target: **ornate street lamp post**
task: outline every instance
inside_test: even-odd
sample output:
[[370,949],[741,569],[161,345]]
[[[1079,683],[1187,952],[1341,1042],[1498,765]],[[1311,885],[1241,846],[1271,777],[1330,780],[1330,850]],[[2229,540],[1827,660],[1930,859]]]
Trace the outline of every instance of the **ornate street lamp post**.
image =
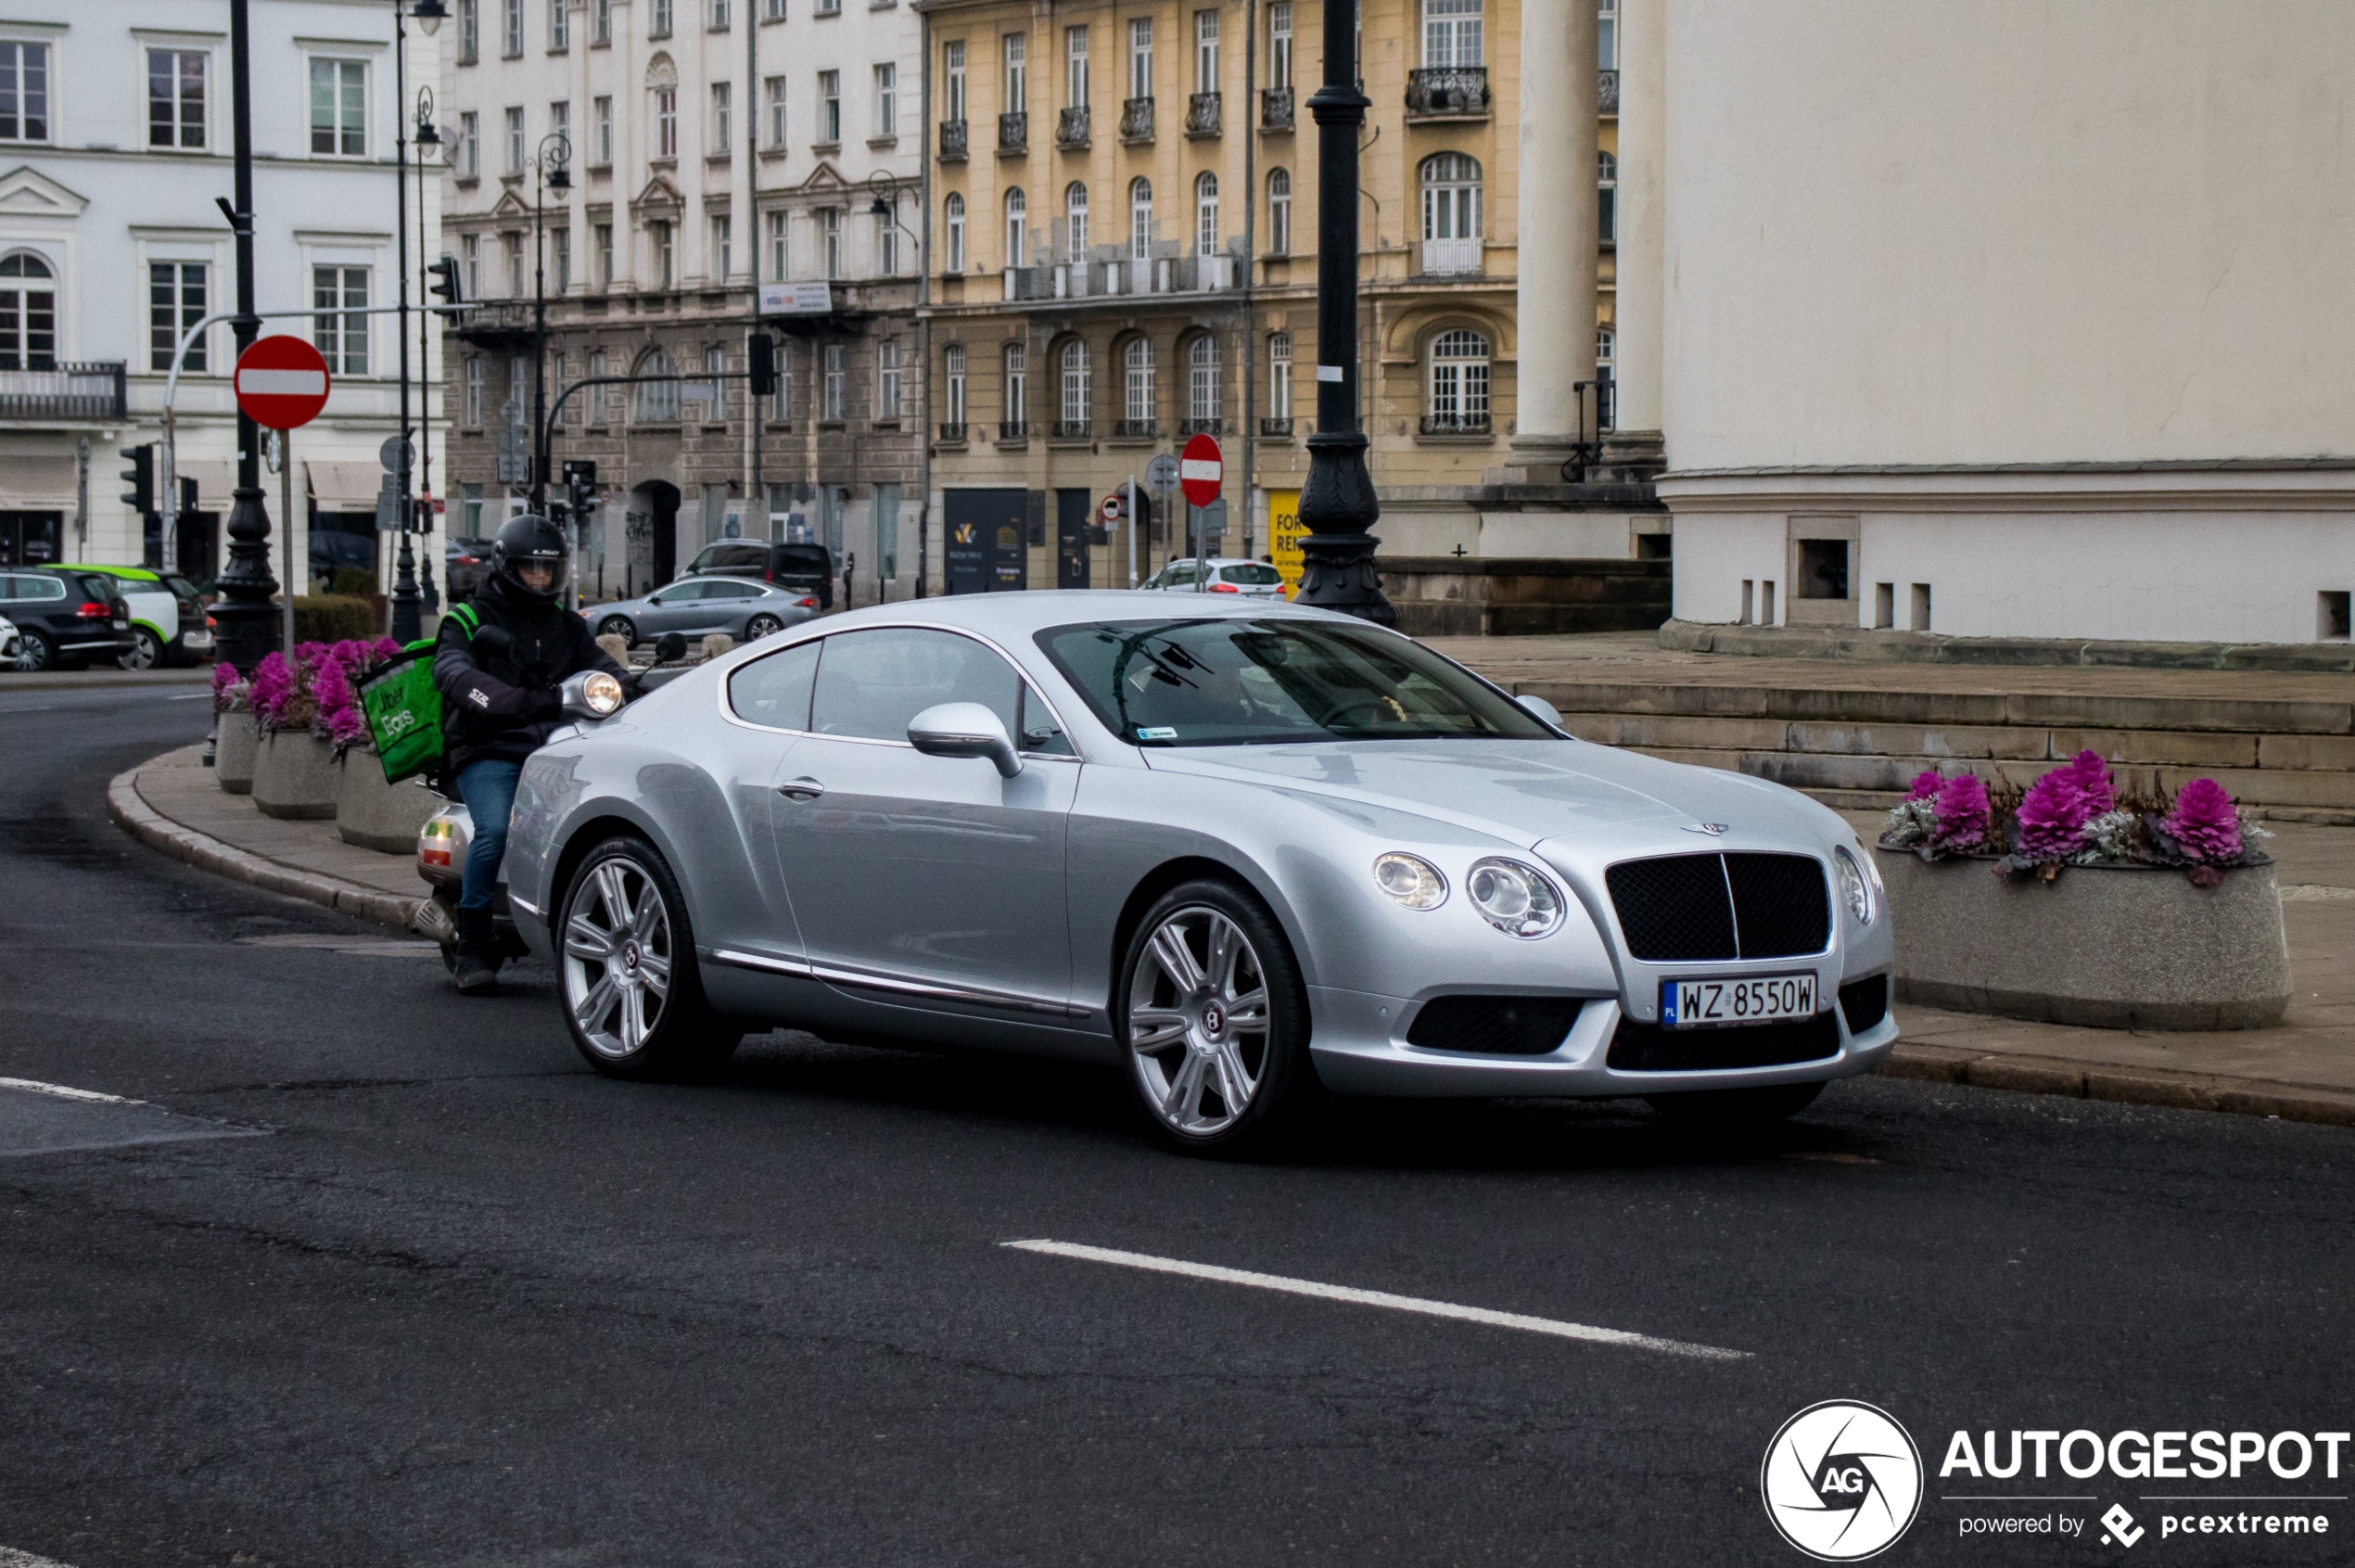
[[1324,0],[1323,85],[1308,101],[1318,134],[1318,174],[1317,427],[1306,442],[1312,461],[1299,501],[1304,573],[1298,602],[1391,625],[1395,615],[1381,590],[1372,561],[1379,541],[1367,531],[1381,511],[1365,458],[1368,442],[1357,423],[1358,138],[1369,102],[1358,86],[1353,0]]
[[[226,530],[230,540],[227,563],[218,580],[222,599],[211,611],[219,631],[218,657],[247,675],[278,644],[278,616],[270,599],[279,586],[271,573],[268,517],[260,479],[260,429],[242,411],[237,417],[237,464],[233,505]],[[231,324],[239,353],[255,340],[261,322],[254,312],[253,216],[248,0],[231,0],[233,179],[234,204],[223,203],[235,235],[236,314]]]
[[[438,318],[430,308],[419,312],[418,366],[420,376],[418,413],[419,497],[418,531],[427,539],[428,549],[419,563],[422,593],[428,606],[437,606],[431,568],[430,537],[434,529],[432,513],[422,506],[422,499],[431,495],[430,459],[430,409],[432,393],[430,336]],[[439,159],[442,145],[432,117],[434,99],[430,87],[420,87],[415,102],[416,197],[419,223],[418,275],[422,278],[428,262],[427,249],[433,235],[426,218],[426,173],[428,161]],[[429,34],[439,23],[427,25]]]
[[530,504],[533,513],[545,514],[550,457],[545,400],[546,325],[544,275],[544,191],[568,192],[571,187],[568,171],[570,149],[568,138],[563,132],[553,132],[542,137],[532,160],[535,173],[534,225],[533,436]]

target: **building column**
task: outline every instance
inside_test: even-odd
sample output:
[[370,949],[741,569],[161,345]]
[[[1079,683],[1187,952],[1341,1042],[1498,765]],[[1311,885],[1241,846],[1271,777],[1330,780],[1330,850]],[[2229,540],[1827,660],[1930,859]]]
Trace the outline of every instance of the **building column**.
[[[1525,0],[1521,10],[1519,96],[1516,429],[1505,472],[1513,482],[1556,484],[1579,427],[1579,382],[1594,379],[1598,292],[1598,19],[1593,0]],[[1594,411],[1588,402],[1587,428],[1592,439]]]
[[1647,478],[1663,467],[1664,203],[1666,28],[1669,0],[1620,0],[1621,104],[1619,116],[1616,274],[1617,428],[1607,444],[1606,465],[1625,478]]

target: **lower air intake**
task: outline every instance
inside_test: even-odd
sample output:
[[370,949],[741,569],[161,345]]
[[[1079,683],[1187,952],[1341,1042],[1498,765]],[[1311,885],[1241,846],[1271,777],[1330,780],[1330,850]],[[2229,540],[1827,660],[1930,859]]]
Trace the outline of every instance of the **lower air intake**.
[[1607,1052],[1607,1065],[1620,1071],[1661,1072],[1724,1070],[1768,1066],[1819,1060],[1838,1053],[1840,1031],[1829,1011],[1797,1023],[1675,1031],[1623,1020]]
[[1407,1030],[1407,1044],[1421,1048],[1489,1054],[1538,1055],[1549,1053],[1560,1045],[1585,1005],[1581,999],[1507,996],[1444,996],[1424,1003]]

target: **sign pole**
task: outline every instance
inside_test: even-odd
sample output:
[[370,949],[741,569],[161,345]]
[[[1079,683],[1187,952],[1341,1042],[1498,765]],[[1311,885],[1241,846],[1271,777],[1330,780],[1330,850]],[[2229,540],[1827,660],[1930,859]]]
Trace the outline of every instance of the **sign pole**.
[[293,512],[291,503],[291,479],[290,430],[282,429],[275,432],[282,491],[280,520],[284,583],[283,603],[282,644],[290,661],[295,644],[295,601],[297,579],[295,575]]

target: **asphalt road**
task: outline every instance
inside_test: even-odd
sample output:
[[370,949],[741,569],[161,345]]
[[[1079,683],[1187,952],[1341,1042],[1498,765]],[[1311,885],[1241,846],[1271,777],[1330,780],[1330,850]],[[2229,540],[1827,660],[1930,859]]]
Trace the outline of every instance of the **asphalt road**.
[[[104,819],[107,777],[202,730],[203,704],[134,689],[0,694],[0,1076],[134,1099],[133,1106],[0,1089],[0,1545],[71,1564],[433,1565],[1799,1563],[1761,1507],[1760,1460],[1785,1419],[1821,1399],[1868,1399],[1903,1421],[1930,1468],[1919,1517],[1882,1562],[2341,1562],[2355,1507],[2317,1501],[2332,1536],[2161,1537],[2151,1495],[2344,1497],[2351,1480],[1984,1482],[1936,1474],[1954,1429],[2332,1431],[2355,1425],[2348,1217],[2355,1209],[2355,1136],[2331,1128],[1897,1082],[1839,1084],[1801,1119],[1747,1144],[1684,1140],[1636,1104],[1396,1109],[1354,1118],[1332,1149],[1286,1166],[1214,1165],[1160,1153],[1106,1076],[1049,1064],[839,1047],[784,1033],[749,1043],[717,1084],[647,1088],[598,1079],[568,1046],[543,969],[491,1002],[459,1000],[435,960],[325,911],[209,877],[138,848]],[[1630,1332],[1745,1353],[1704,1359],[1007,1248],[1044,1238]],[[2120,1501],[2150,1531],[2132,1552],[2084,1536],[1962,1537],[1966,1515],[2095,1515]],[[1947,1497],[2009,1490],[2089,1499],[1997,1504]]]

